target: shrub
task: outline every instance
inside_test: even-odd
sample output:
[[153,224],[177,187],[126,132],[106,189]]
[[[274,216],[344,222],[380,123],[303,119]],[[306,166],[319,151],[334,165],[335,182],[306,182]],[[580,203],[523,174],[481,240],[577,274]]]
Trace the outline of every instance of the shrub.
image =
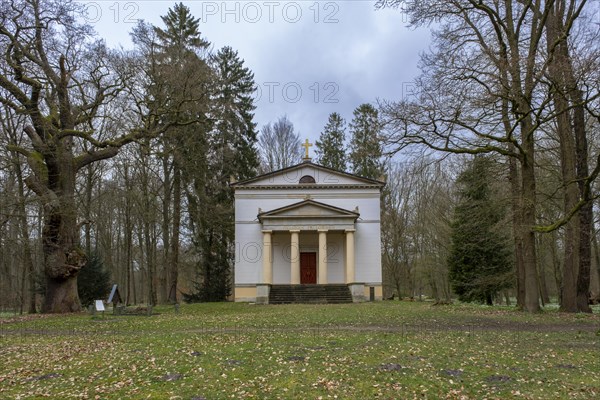
[[110,273],[105,269],[102,258],[95,252],[88,255],[88,260],[84,268],[82,268],[78,276],[78,293],[82,306],[87,307],[98,299],[104,299],[108,296],[111,287],[110,282]]

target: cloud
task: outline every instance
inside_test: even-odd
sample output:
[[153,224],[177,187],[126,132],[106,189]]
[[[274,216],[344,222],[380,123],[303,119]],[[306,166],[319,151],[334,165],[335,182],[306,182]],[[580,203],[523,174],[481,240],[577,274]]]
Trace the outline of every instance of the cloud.
[[[419,53],[429,46],[429,32],[425,29],[415,30],[407,28],[405,16],[396,10],[375,10],[373,1],[184,1],[194,16],[202,19],[201,32],[217,49],[228,44],[236,50],[255,75],[255,79],[260,88],[255,117],[259,127],[286,114],[301,134],[312,141],[317,139],[331,112],[338,112],[350,122],[354,108],[365,102],[374,102],[377,98],[394,99],[402,98],[402,84],[416,78]],[[136,19],[140,18],[155,24],[161,24],[160,15],[164,15],[174,3],[161,1],[115,2],[86,2],[92,14],[100,9],[100,17],[93,21],[99,34],[111,45],[122,44],[126,47],[130,46],[129,33]]]

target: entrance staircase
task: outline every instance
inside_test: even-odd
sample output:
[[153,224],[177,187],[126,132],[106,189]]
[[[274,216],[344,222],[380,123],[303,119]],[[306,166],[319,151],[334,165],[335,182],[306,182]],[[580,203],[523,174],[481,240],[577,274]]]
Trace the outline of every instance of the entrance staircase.
[[269,304],[287,304],[304,303],[329,304],[352,303],[352,298],[350,290],[345,284],[329,284],[325,285],[307,284],[300,284],[298,285],[275,285],[271,286],[269,297]]

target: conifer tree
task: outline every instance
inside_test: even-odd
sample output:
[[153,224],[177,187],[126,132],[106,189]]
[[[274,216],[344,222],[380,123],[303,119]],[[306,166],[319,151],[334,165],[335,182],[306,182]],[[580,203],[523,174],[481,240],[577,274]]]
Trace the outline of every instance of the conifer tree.
[[[179,244],[178,232],[182,201],[180,196],[185,194],[189,213],[188,227],[192,234],[192,242],[197,255],[197,280],[191,293],[184,294],[184,301],[224,301],[231,291],[230,281],[232,265],[233,223],[233,197],[228,185],[230,178],[245,179],[255,175],[258,164],[256,124],[252,121],[254,106],[252,95],[255,86],[253,75],[233,49],[225,47],[212,57],[206,54],[209,43],[200,36],[198,19],[194,18],[184,5],[178,4],[163,18],[165,29],[156,28],[158,53],[155,67],[157,71],[170,73],[176,85],[198,75],[197,90],[198,102],[187,104],[186,112],[193,113],[198,116],[198,123],[172,130],[164,143],[164,156],[168,157],[173,167],[164,171],[165,179],[172,170],[172,184],[165,180],[165,187],[172,192],[173,224],[169,265],[173,271],[169,293],[171,297],[176,294],[176,264]],[[155,98],[164,102],[161,90],[170,91],[170,86],[158,84]],[[176,99],[177,92],[170,97]],[[165,192],[165,199],[170,199]]]
[[109,293],[111,288],[110,283],[110,274],[105,267],[102,259],[98,253],[95,251],[88,256],[86,266],[82,270],[78,277],[78,293],[82,306],[86,307],[93,303],[96,299],[105,299]]
[[383,163],[381,162],[382,152],[382,147],[379,138],[381,128],[377,110],[370,104],[366,103],[361,105],[354,110],[353,115],[353,119],[350,124],[350,132],[352,136],[350,147],[350,159],[352,163],[353,171],[355,174],[369,178],[376,179],[380,177],[383,172]]
[[[210,125],[207,119],[210,90],[213,86],[214,74],[207,63],[205,54],[209,46],[209,42],[202,38],[200,30],[200,19],[194,17],[187,6],[179,2],[161,18],[165,27],[151,27],[156,37],[151,44],[149,53],[152,82],[150,86],[152,108],[176,108],[180,111],[170,117],[185,121],[196,120],[194,124],[184,124],[165,131],[162,140],[163,175],[164,183],[163,210],[163,235],[164,261],[160,281],[164,282],[164,297],[173,302],[177,302],[177,289],[182,206],[182,194],[185,182],[207,172],[206,161],[203,162],[204,168],[198,168],[199,161],[206,158],[208,142],[207,135]],[[182,94],[193,93],[194,101],[190,101]]]
[[231,292],[231,280],[233,264],[234,222],[233,194],[228,185],[231,177],[235,179],[246,179],[255,175],[258,165],[257,138],[256,125],[253,121],[255,107],[252,96],[255,86],[253,73],[246,67],[236,51],[229,47],[224,47],[214,56],[214,65],[216,77],[215,88],[212,98],[211,116],[215,121],[209,137],[209,154],[206,177],[196,180],[188,198],[194,216],[193,220],[194,242],[195,246],[200,249],[200,260],[198,264],[198,277],[192,292],[184,295],[185,301],[224,301]]
[[215,64],[217,76],[217,89],[215,97],[217,122],[212,143],[217,152],[217,158],[215,162],[219,164],[218,168],[226,182],[232,176],[240,180],[254,176],[259,164],[258,153],[256,148],[257,138],[256,124],[253,120],[255,106],[253,96],[255,88],[254,75],[239,57],[238,53],[230,47],[224,47],[215,55]]
[[455,209],[454,219],[451,225],[451,247],[448,263],[453,290],[461,301],[469,302],[474,301],[491,305],[494,296],[500,291],[511,286],[512,276],[511,254],[508,239],[499,226],[504,217],[504,209],[499,200],[499,194],[495,192],[490,184],[492,177],[492,161],[484,156],[476,156],[458,178],[459,192],[459,202]]
[[342,171],[346,170],[345,132],[345,121],[340,114],[334,112],[329,115],[328,123],[325,125],[324,129],[316,143],[316,148],[317,160],[319,164],[331,168]]
[[173,56],[173,61],[177,61],[187,55],[195,55],[199,49],[205,49],[209,47],[209,42],[203,39],[199,30],[200,18],[194,18],[189,8],[182,3],[178,3],[163,16],[161,18],[166,28],[153,27],[159,40],[158,45],[165,53]]

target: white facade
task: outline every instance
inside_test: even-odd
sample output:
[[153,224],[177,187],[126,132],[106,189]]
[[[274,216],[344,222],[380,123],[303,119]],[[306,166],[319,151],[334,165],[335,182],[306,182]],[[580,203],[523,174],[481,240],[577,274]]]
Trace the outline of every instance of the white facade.
[[245,181],[231,184],[235,191],[235,224],[236,252],[234,280],[236,301],[256,301],[265,286],[284,284],[339,284],[358,285],[368,298],[371,286],[375,288],[375,297],[381,299],[381,275],[380,198],[383,182],[364,178],[326,168],[307,161],[301,164]]

